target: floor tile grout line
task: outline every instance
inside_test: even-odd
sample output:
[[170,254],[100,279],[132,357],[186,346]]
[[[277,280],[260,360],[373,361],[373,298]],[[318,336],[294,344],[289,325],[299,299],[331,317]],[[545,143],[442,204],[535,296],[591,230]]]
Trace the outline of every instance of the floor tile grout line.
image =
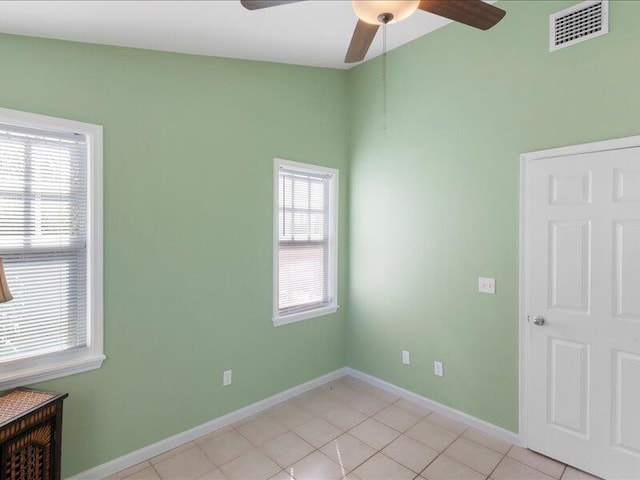
[[[374,418],[376,415],[386,408],[393,405],[403,399],[399,398],[390,403],[388,403],[383,400],[378,398],[381,401],[387,404],[387,406],[376,411],[369,415],[364,419],[360,422],[347,430],[343,430],[343,427],[341,427],[332,423],[327,419],[323,417],[327,412],[323,414],[318,414],[307,409],[305,409],[316,416],[307,422],[306,423],[313,421],[315,419],[321,418],[325,420],[332,425],[333,425],[343,431],[340,436],[344,435],[366,421],[366,420],[371,419],[393,430],[400,434],[381,448],[381,449],[373,451],[376,452],[368,457],[359,464],[352,469],[348,470],[347,475],[353,472],[365,463],[378,454],[382,454],[386,458],[398,464],[412,472],[416,472],[415,471],[402,464],[391,458],[388,455],[384,454],[383,450],[402,436],[409,430],[419,423],[426,420],[434,411],[429,411],[428,415],[422,416],[414,416],[418,417],[418,421],[411,427],[404,431],[400,431]],[[432,463],[438,458],[443,455],[445,450],[447,449],[465,433],[469,427],[467,427],[459,434],[457,434],[456,438],[441,452],[423,469],[417,473],[416,478],[420,476],[426,469]],[[331,442],[335,440],[335,438],[328,441],[324,444],[319,447],[314,446],[315,450],[295,461],[294,463],[298,463],[308,456],[311,455],[317,451],[327,458],[340,466],[337,462],[322,452],[322,448]],[[263,445],[257,445],[252,442],[248,438],[244,437],[241,432],[237,432],[249,441],[255,448],[260,449]],[[431,422],[426,422],[451,433],[457,433],[452,431]],[[348,405],[343,405],[362,414],[367,415],[362,412],[352,408]],[[397,407],[408,413],[411,414],[413,413],[408,411],[399,406]],[[276,419],[272,419],[282,427],[287,428],[283,424],[278,423]],[[428,445],[425,445],[418,441],[414,439],[413,440],[429,448]],[[290,431],[295,434],[292,430],[287,430],[283,435]],[[283,469],[284,470],[290,468],[293,464]],[[336,405],[343,404],[340,400]],[[355,437],[357,440],[362,442],[358,437]],[[268,457],[270,458],[275,462],[274,458]],[[239,426],[245,425],[247,423],[244,423]],[[303,405],[299,407],[304,409]],[[363,442],[366,445],[371,446]],[[372,395],[375,399],[376,397]],[[268,412],[265,413],[268,414]]]
[[[303,460],[303,459],[317,451],[324,456],[339,466],[344,470],[344,467],[320,450],[336,439],[352,430],[369,419],[372,419],[381,424],[384,425],[400,434],[392,440],[381,448],[382,449],[376,450],[374,448],[374,453],[365,459],[359,464],[353,468],[346,471],[347,473],[342,477],[344,477],[352,473],[358,468],[375,456],[379,453],[383,455],[387,458],[402,466],[412,472],[412,470],[387,456],[381,451],[384,449],[396,440],[405,433],[397,430],[392,427],[385,424],[381,422],[374,418],[378,413],[392,405],[401,400],[401,398],[397,399],[390,403],[378,398],[382,402],[386,403],[387,406],[367,416],[367,414],[363,412],[356,409],[352,408],[348,405],[343,405],[366,416],[362,421],[356,424],[347,430],[343,430],[343,428],[330,422],[330,420],[324,418],[324,413],[315,418],[322,418],[331,424],[343,431],[339,436],[332,439],[328,441],[324,444],[319,447],[317,447],[315,451],[310,453],[302,458],[297,460],[293,463],[297,463]],[[353,438],[363,443],[371,448],[371,445],[350,434]],[[428,417],[432,412],[418,420],[416,424]],[[285,471],[293,465],[293,464],[282,470],[286,470]],[[339,402],[335,405],[342,404],[344,402]],[[405,412],[407,411],[398,406]]]
[[[263,415],[266,415],[281,427],[285,429],[285,431],[282,435],[284,435],[290,432],[298,436],[294,431],[285,426],[280,423],[274,418],[270,416],[267,408],[267,411],[258,413],[251,417],[256,417],[247,420],[247,422],[244,422],[238,425],[231,425],[230,428],[251,444],[253,448],[264,454],[279,467],[281,467],[274,459],[264,452],[262,451],[262,447],[267,443],[272,440],[279,437],[280,435],[266,441],[259,445],[255,443],[248,438],[239,431],[237,427],[240,427],[247,424]],[[378,414],[378,413],[399,400],[398,399],[390,403],[376,397],[372,394],[368,394],[386,404],[387,406],[375,412],[368,416],[360,422],[349,429],[345,430],[343,428],[332,423],[327,419],[324,418],[324,416],[327,412],[323,413],[325,414],[315,412],[300,406],[299,407],[315,416],[309,422],[315,419],[322,419],[326,421],[330,424],[337,428],[342,432],[339,436],[343,435],[357,426],[362,423],[369,419],[373,419],[373,416]],[[328,441],[324,444],[319,447],[312,446],[316,449],[307,455],[302,457],[295,462],[294,463],[298,462],[317,451],[324,456],[335,463],[338,463],[326,455],[320,449],[335,439],[335,438]],[[196,441],[194,441],[194,447],[191,448],[197,448],[211,463],[215,468],[219,470],[221,466],[215,462],[207,455]],[[154,471],[160,476],[154,465],[149,461],[147,461]],[[179,452],[174,455],[172,455],[164,460],[163,462],[172,458],[183,452]],[[233,461],[243,455],[242,454],[237,456],[225,463],[226,464]],[[337,401],[334,406],[344,403],[341,401]],[[402,435],[404,433],[387,426]],[[395,437],[389,444],[396,440],[399,437]],[[344,405],[348,408],[352,408],[347,405]],[[375,453],[381,453],[381,449],[379,451]],[[367,415],[362,412],[358,412],[365,415]],[[385,449],[388,444],[383,447]],[[351,409],[357,411],[357,409]],[[379,422],[384,425],[386,424]]]
[[[488,475],[484,474],[484,473],[477,470],[471,466],[468,465],[462,461],[453,458],[445,454],[445,452],[441,452],[443,453],[439,456],[443,456],[466,467],[475,472],[487,478],[491,475],[490,474]],[[502,460],[502,459],[497,463],[499,464]],[[497,464],[495,468],[494,466],[494,471],[497,466]],[[493,473],[493,470],[490,472]]]
[[157,471],[159,470],[156,470],[155,466],[149,462],[150,465],[153,470],[158,477],[162,480],[162,476],[159,474],[161,473]]
[[[432,464],[441,456],[444,455],[444,452],[463,435],[466,431],[468,427],[462,432],[450,443],[430,462],[428,464],[418,475],[421,476],[429,467]],[[457,462],[457,460],[453,460],[455,461]],[[446,457],[449,458],[451,457]]]
[[542,470],[531,465],[525,463],[515,458],[508,455],[509,452],[518,445],[513,445],[509,450],[505,456],[509,457],[512,460],[520,464],[535,470],[555,480],[561,480],[565,469],[569,465],[554,459],[550,457],[547,457],[532,450],[526,449],[525,450],[529,451],[536,454],[549,459],[562,465],[563,467],[563,473],[556,479],[554,476],[547,473]]
[[489,474],[486,478],[489,479],[500,465],[506,457],[508,452],[510,449],[507,452],[507,453],[502,454],[502,457],[491,471]]
[[[351,434],[352,437],[371,448],[374,448],[374,453],[361,462],[361,463],[352,469],[349,470],[345,476],[353,472],[362,465],[379,453],[382,453],[381,450],[375,450],[375,448],[358,438]],[[345,431],[339,436],[341,436],[348,433],[359,425],[370,419],[376,420],[372,417],[384,409],[384,408],[377,411],[370,415],[366,416],[366,418],[356,425]],[[323,448],[338,437],[337,437],[328,441],[316,450],[332,461],[340,466],[337,462],[320,450]],[[398,437],[395,438],[382,448],[384,448],[397,439]],[[364,415],[368,415],[363,412],[353,409]]]
[[214,464],[214,469],[206,473],[210,473],[216,470],[221,471],[220,468],[220,466],[212,459],[208,456],[206,452],[202,449],[200,445],[195,442],[193,443],[196,443],[196,448],[198,448],[205,456],[211,463],[213,466]]
[[[359,468],[367,462],[372,458],[378,454],[382,454],[382,455],[407,469],[412,472],[414,471],[406,466],[401,464],[393,459],[384,454],[382,451],[386,448],[392,443],[396,441],[399,437],[405,434],[412,426],[404,432],[399,432],[401,434],[397,437],[396,437],[391,441],[378,450],[373,454],[364,460],[358,465],[352,469],[349,473],[353,473],[357,469]],[[381,422],[374,418],[375,414],[376,415],[389,406],[394,405],[403,398],[397,398],[394,402],[388,403],[386,407],[370,415],[369,415],[368,419],[372,419],[398,432],[398,430],[396,430],[389,426]],[[426,418],[434,412],[429,411],[429,413],[416,422],[415,426]],[[371,446],[365,442],[354,436],[358,440],[366,445]],[[405,410],[398,406],[399,408],[408,413],[412,413]],[[417,476],[421,475],[418,472]],[[360,423],[362,423],[366,420],[362,420],[364,421]]]
[[[392,443],[402,436],[409,430],[414,427],[412,427],[403,432],[398,432],[401,434],[396,437],[385,445],[384,446],[351,470],[350,473],[354,472],[356,470],[365,463],[378,454],[380,454],[392,461],[398,464],[412,472],[415,473],[415,471],[405,465],[400,463],[386,455],[383,451],[385,449]],[[467,429],[466,427],[465,430],[458,435],[445,449],[438,453],[438,454],[426,467],[416,474],[416,477],[414,479],[418,477],[428,468],[428,466],[444,453],[444,451],[452,445]],[[434,412],[431,412],[417,422],[414,426],[423,421]],[[413,439],[415,441],[427,447],[428,448],[432,448],[428,446],[417,440]],[[378,412],[368,417],[377,421],[373,416],[380,412]],[[362,442],[367,445],[366,442]],[[397,432],[398,430],[393,429]],[[455,433],[454,431],[450,433]],[[436,426],[438,425],[432,424]],[[361,441],[363,440],[357,439]],[[406,437],[411,438],[412,437]]]
[[[377,455],[377,454],[381,454],[390,460],[395,462],[402,466],[410,471],[415,473],[415,471],[391,458],[386,455],[383,451],[388,446],[406,433],[409,429],[408,428],[405,432],[401,432],[400,431],[393,429],[401,435],[396,437],[381,448],[377,450],[374,450],[373,454],[369,456],[359,464],[353,468],[346,470],[346,476],[353,472],[373,457]],[[349,433],[349,430],[355,428],[358,424],[350,429],[342,432],[339,436],[332,439],[328,441],[324,444],[318,447],[313,446],[314,450],[310,452],[306,455],[297,460],[292,464],[286,467],[283,467],[276,462],[272,457],[268,457],[281,468],[278,473],[282,471],[287,471],[292,465],[301,461],[305,458],[314,453],[318,452],[333,462],[340,466],[341,465],[330,457],[328,457],[325,453],[320,450],[328,444],[346,433]],[[458,460],[453,459],[445,454],[446,450],[454,443],[459,439],[463,437],[464,433],[469,429],[467,428],[462,432],[446,447],[440,452],[438,454],[427,466],[417,473],[415,478],[420,477],[432,463],[436,461],[439,457],[444,456],[452,460],[457,462]],[[508,455],[508,452],[512,449],[510,448],[505,454],[501,454],[502,457],[495,467],[492,470],[485,478],[489,478],[495,471],[500,464]],[[216,469],[220,469],[221,465],[218,465],[211,459],[207,456],[197,443],[194,446],[204,453],[207,458],[212,462]],[[538,471],[546,475],[546,473],[531,466],[523,463],[511,457],[508,457],[512,460],[520,464],[528,467]],[[239,432],[236,433],[240,434],[244,438],[251,443],[252,447],[256,449],[261,451],[261,447],[264,445],[257,445],[255,444],[245,437]],[[479,472],[463,462],[459,462],[460,463],[482,475],[486,474]],[[154,465],[148,462],[154,471],[160,476],[158,471],[156,470]],[[561,479],[567,467],[568,466],[564,465],[563,471],[560,477]],[[230,462],[240,457],[242,455],[237,455],[239,456],[235,457],[227,462],[225,464]],[[296,433],[288,429],[283,435],[287,433],[293,433],[297,435]],[[372,418],[375,415],[375,413],[366,419]],[[174,455],[166,459],[167,460],[174,457]],[[477,444],[479,443],[471,442],[481,446],[483,445]],[[363,441],[355,437],[353,437],[361,441]],[[423,445],[425,445],[420,442],[417,442]],[[320,416],[315,418],[321,418]],[[495,453],[500,453],[499,451]],[[424,420],[425,416],[422,420]],[[429,449],[428,445],[426,445]],[[343,430],[342,428],[339,429]],[[370,445],[367,446],[371,447]],[[235,428],[232,429],[235,430]],[[391,428],[393,427],[388,427]],[[274,437],[277,438],[279,437]],[[410,438],[412,437],[407,437]],[[487,448],[489,447],[484,447]]]
[[562,480],[563,477],[568,467],[568,466],[569,465],[565,464],[561,474],[558,480]]
[[[339,428],[342,432],[339,436],[343,435],[359,425],[369,419],[375,420],[399,433],[399,436],[395,438],[381,449],[379,450],[366,460],[361,463],[364,463],[370,458],[378,453],[382,453],[382,449],[386,448],[390,444],[405,433],[400,431],[399,431],[390,426],[378,421],[377,419],[373,418],[376,415],[381,411],[400,400],[398,399],[390,403],[378,398],[371,394],[375,398],[376,398],[386,404],[387,406],[373,413],[367,417],[357,424],[346,430],[339,426],[332,423],[327,419],[323,417],[327,412],[323,414],[319,414],[315,412],[305,409],[310,413],[314,415],[313,419],[309,420],[309,422],[315,419],[321,418],[337,428]],[[267,440],[263,444],[259,445],[253,442],[248,438],[240,432],[236,426],[231,426],[232,429],[242,437],[246,439],[252,446],[263,454],[266,453],[262,451],[262,447],[267,443],[273,439]],[[324,456],[328,458],[332,461],[335,461],[323,453],[320,449],[327,445],[327,444],[336,439],[332,439],[319,447],[314,446],[315,450],[297,460],[293,463],[296,463],[302,460],[307,456],[312,454],[316,451],[318,451]],[[194,446],[203,453],[208,460],[214,465],[216,469],[222,467],[212,460],[200,447],[201,446],[194,441]],[[274,418],[269,415],[269,416],[273,421],[286,430],[282,435],[290,432],[298,436],[297,434],[280,423]],[[255,418],[242,423],[238,427],[242,426],[258,418],[262,414],[258,414]],[[277,465],[282,468],[273,458],[266,455],[268,457]],[[243,455],[239,455],[233,459],[226,463],[228,463],[238,458]],[[155,472],[158,473],[154,466],[149,462]],[[346,407],[356,411],[359,411],[352,408],[345,404]],[[359,467],[359,464],[358,466],[350,470],[349,473]],[[172,455],[165,460],[168,460],[176,455]],[[344,403],[340,401],[335,404],[336,405]],[[263,414],[268,415],[268,411]],[[304,409],[303,405],[299,407]],[[408,468],[404,464],[403,467]],[[362,414],[364,412],[358,412]],[[279,436],[273,438],[278,438]],[[288,466],[284,468],[289,468]],[[386,456],[386,454],[385,457],[390,458]],[[178,453],[175,454],[178,455]]]
[[[271,416],[269,411],[273,408],[284,404],[299,397],[301,394],[284,401],[252,416],[253,418],[230,425],[228,432],[234,431],[244,439],[251,445],[251,449],[255,449],[266,456],[280,468],[276,474],[282,472],[286,472],[292,465],[301,461],[308,456],[318,452],[324,457],[337,464],[347,476],[355,471],[372,458],[379,454],[409,470],[410,472],[415,473],[415,471],[385,454],[383,450],[402,437],[410,439],[428,448],[432,448],[427,445],[405,434],[420,423],[426,421],[435,412],[418,404],[416,406],[430,412],[426,415],[418,414],[397,404],[404,399],[401,397],[391,397],[396,399],[391,400],[380,398],[372,392],[362,391],[352,388],[348,384],[344,387],[351,390],[357,396],[369,397],[383,403],[385,406],[370,413],[366,413],[353,407],[347,402],[355,400],[355,397],[342,397],[336,401],[330,401],[331,407],[326,410],[317,409],[313,410],[305,407],[304,405],[293,403],[296,406],[312,416],[307,422],[303,422],[299,425],[310,422],[314,420],[321,419],[338,429],[342,433],[317,447],[312,444],[313,450],[306,455],[297,460],[287,467],[283,467],[274,460],[270,455],[263,451],[263,447],[269,442],[289,433],[292,433],[304,441],[308,443],[304,438],[300,437],[293,429],[300,425],[289,428],[278,421],[275,417]],[[341,436],[345,434],[349,434],[353,436],[350,432],[369,419],[373,420],[378,423],[394,431],[397,435],[390,441],[378,449],[373,448],[373,453],[356,466],[350,469],[345,469],[344,466],[337,462],[322,451],[321,449]],[[265,415],[285,431],[282,433],[266,440],[260,444],[256,444],[241,432],[238,428],[250,422],[259,418]],[[490,477],[513,449],[513,444],[505,454],[464,436],[472,427],[468,425],[459,434],[435,423],[426,422],[450,433],[454,433],[456,436],[442,451],[438,452],[434,459],[415,476],[416,479],[422,475],[429,467],[434,462],[442,456],[446,457],[467,467],[474,471],[477,471],[465,463],[452,458],[446,455],[446,451],[457,441],[462,437],[474,444],[488,449],[501,455],[500,460],[487,476]],[[374,417],[392,405],[417,419],[410,427],[402,430],[387,424]],[[331,410],[338,406],[342,406],[348,409],[359,413],[365,417],[362,420],[352,425],[346,429],[342,426],[338,425],[325,417]],[[208,456],[196,439],[192,441],[194,445],[210,462],[214,466],[214,470],[222,468]],[[512,457],[508,457],[512,460],[522,465],[535,470],[546,475],[549,475],[537,468],[520,461]],[[159,477],[160,475],[156,467],[149,458],[146,462]],[[559,478],[561,479],[566,472],[568,466],[561,462],[557,462],[562,464],[563,468]],[[183,452],[179,452],[163,460],[163,462],[170,459]],[[242,456],[242,454],[237,456],[225,463],[226,464]],[[354,436],[359,441],[370,447],[367,443]],[[463,425],[464,423],[454,419],[450,419]],[[477,473],[484,475],[482,472]],[[406,401],[413,403],[409,400]]]
[[[283,435],[290,432],[301,438],[306,442],[313,446],[314,450],[310,452],[294,462],[296,463],[302,460],[315,452],[319,450],[315,445],[311,444],[301,437],[294,431],[277,422],[276,418],[274,420],[277,424],[288,430],[286,432],[269,440],[265,441],[262,445],[258,445],[253,442],[239,431],[237,429],[235,426],[232,426],[233,429],[246,440],[250,443],[254,450],[256,449],[267,456],[271,460],[284,470],[288,469],[292,464],[286,467],[281,467],[274,459],[264,452],[262,451],[262,447],[267,443],[272,440],[276,439]],[[225,465],[238,458],[243,455],[242,454],[225,463]],[[307,422],[300,424],[302,425],[316,419],[321,417],[316,416]],[[268,415],[268,412],[264,412],[263,414]],[[244,423],[238,426],[246,425]],[[299,408],[305,408],[300,406],[299,406]],[[222,467],[220,465],[218,468]]]
[[[463,438],[477,445],[481,446],[501,455],[506,456],[506,453],[504,453],[500,451],[483,444],[479,443],[479,442],[464,436],[464,433],[475,427],[469,426],[461,436],[460,438]],[[494,438],[495,438],[502,441],[510,446],[507,452],[511,450],[511,449],[514,445],[507,441],[506,441],[494,436]],[[493,436],[491,435],[486,433],[481,431],[482,430],[475,429],[477,430],[481,433],[488,436]]]

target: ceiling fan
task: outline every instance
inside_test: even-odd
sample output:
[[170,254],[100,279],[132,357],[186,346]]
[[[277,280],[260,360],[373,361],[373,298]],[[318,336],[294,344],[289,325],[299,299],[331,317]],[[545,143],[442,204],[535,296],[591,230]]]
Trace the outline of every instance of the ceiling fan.
[[[363,60],[380,26],[398,22],[407,18],[419,9],[483,30],[487,30],[499,22],[506,15],[505,11],[481,0],[352,0],[353,7],[358,19],[345,59],[345,63],[355,63]],[[306,0],[241,0],[241,4],[250,11],[280,5],[300,2]]]

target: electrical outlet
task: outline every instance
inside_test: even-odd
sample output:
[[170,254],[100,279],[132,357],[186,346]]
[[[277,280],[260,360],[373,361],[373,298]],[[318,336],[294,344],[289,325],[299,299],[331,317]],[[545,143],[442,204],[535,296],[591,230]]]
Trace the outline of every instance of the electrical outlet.
[[495,294],[496,291],[495,278],[491,278],[479,277],[478,280],[478,293]]
[[410,357],[410,352],[408,351],[402,351],[402,363],[406,365],[410,365],[411,364]]
[[231,384],[232,382],[232,370],[225,370],[223,373],[223,386],[227,386]]
[[438,361],[435,361],[434,364],[434,374],[437,376],[442,377],[443,375],[443,363]]

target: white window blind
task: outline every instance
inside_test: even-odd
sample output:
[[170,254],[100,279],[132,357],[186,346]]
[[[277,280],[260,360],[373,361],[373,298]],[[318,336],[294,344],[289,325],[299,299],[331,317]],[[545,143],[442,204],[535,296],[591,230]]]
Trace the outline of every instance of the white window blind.
[[14,300],[0,306],[0,362],[64,351],[87,345],[87,137],[81,134],[64,133],[4,124],[0,124],[0,254],[4,259],[7,278]]
[[285,164],[279,164],[277,170],[278,179],[277,264],[277,306],[276,317],[285,317],[305,312],[336,306],[335,271],[335,171],[328,169],[299,168],[292,161]]

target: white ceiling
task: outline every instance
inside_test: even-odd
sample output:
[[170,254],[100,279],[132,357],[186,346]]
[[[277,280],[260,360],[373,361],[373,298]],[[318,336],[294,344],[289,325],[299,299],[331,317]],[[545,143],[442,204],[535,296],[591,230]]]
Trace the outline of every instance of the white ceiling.
[[[343,60],[355,26],[356,18],[349,0],[313,0],[254,11],[245,10],[237,0],[191,1],[0,1],[0,32],[14,34],[185,53],[345,69],[354,66],[345,64]],[[388,50],[397,47],[449,23],[446,19],[418,10],[413,16],[402,22],[388,26]],[[380,55],[382,48],[382,33],[380,30],[366,59]]]

